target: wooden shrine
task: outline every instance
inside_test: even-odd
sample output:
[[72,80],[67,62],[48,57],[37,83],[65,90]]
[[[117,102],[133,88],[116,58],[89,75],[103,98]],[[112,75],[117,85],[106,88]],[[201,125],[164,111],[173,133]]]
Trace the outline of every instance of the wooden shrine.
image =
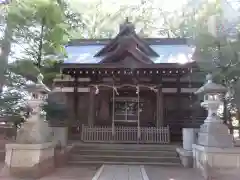
[[54,91],[62,94],[58,97],[65,97],[65,101],[69,108],[69,116],[68,123],[72,134],[78,134],[81,140],[88,142],[126,142],[133,143],[137,142],[148,143],[166,143],[181,140],[181,131],[183,127],[198,127],[206,113],[200,107],[195,105],[196,98],[192,93],[204,83],[198,79],[194,79],[192,75],[198,68],[195,62],[191,59],[194,49],[188,44],[186,39],[180,38],[170,39],[142,38],[137,35],[133,24],[127,21],[120,26],[119,34],[113,39],[83,40],[73,40],[66,47],[69,56],[64,62],[62,66],[62,75],[55,79],[55,87]]

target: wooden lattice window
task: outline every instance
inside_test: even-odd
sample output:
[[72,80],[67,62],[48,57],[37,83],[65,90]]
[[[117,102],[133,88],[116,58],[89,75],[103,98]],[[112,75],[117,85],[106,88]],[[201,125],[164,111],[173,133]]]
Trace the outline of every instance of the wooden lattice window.
[[[122,97],[121,98],[117,98],[113,103],[115,103],[115,109],[114,114],[115,112],[114,120],[117,122],[137,122],[138,118],[138,102],[137,98],[133,98],[125,97],[127,98]],[[143,107],[143,101],[140,101],[139,111],[141,112]]]

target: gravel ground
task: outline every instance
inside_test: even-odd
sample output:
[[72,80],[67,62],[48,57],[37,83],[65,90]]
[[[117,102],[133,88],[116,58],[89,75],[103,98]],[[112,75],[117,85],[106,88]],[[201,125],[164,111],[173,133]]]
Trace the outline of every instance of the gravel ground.
[[[40,180],[92,180],[93,177],[98,169],[98,167],[94,166],[67,166],[63,168],[58,168],[58,169],[48,176],[38,179]],[[21,180],[18,178],[7,177],[2,174],[4,173],[0,173],[0,180]],[[4,164],[0,164],[0,168],[2,169],[3,165]],[[29,180],[25,178],[24,179],[20,179],[23,180]]]

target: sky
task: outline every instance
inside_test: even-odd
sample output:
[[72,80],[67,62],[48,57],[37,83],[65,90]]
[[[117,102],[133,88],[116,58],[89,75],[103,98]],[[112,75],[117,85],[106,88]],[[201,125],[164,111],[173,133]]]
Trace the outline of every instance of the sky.
[[[168,11],[172,11],[181,8],[181,6],[185,4],[188,0],[153,0],[155,4],[159,6]],[[105,5],[109,4],[109,5],[113,3],[117,5],[125,4],[134,5],[140,4],[141,0],[102,0],[102,1],[107,4]],[[100,0],[81,0],[81,2],[95,2]],[[70,0],[68,1],[80,2],[80,0]],[[198,0],[193,0],[196,1],[200,1]]]
[[[185,4],[188,0],[154,0],[155,5],[161,7],[167,11],[173,11],[178,9]],[[127,4],[132,5],[140,4],[141,0],[102,0],[105,4],[106,2],[106,7],[109,8],[110,4],[114,3],[115,4],[120,7],[122,3],[123,4]],[[100,0],[70,0],[68,1],[74,4],[78,4],[78,2],[89,2],[89,3],[98,1]],[[19,46],[19,48],[17,48],[17,44],[16,46],[14,49],[19,49],[19,50],[16,50],[14,54],[19,54],[20,50],[21,51]],[[6,1],[9,1],[7,0],[0,0],[0,4]],[[0,36],[1,38],[2,34],[0,31]],[[10,62],[11,61],[14,59],[10,58]]]
[[[198,4],[203,1],[216,1],[214,0],[152,0],[154,1],[154,5],[160,7],[166,11],[174,11],[180,9],[185,4],[189,2],[194,6],[196,7],[197,5]],[[129,6],[134,5],[140,4],[141,0],[102,0],[105,5],[106,3],[106,8],[113,8],[111,5],[112,3],[120,7],[122,3],[123,4],[129,4]],[[238,7],[240,7],[240,0],[222,0],[223,2],[227,2],[235,8]],[[88,2],[90,3],[96,1],[100,1],[98,0],[69,0],[72,4],[74,1],[77,5],[78,2],[84,2],[84,1],[88,3]],[[19,52],[21,48],[16,46],[17,47],[14,47],[15,54],[19,54]],[[232,8],[228,9],[229,15],[234,17],[235,16],[232,12]],[[0,4],[4,2],[9,0],[0,0]],[[1,36],[2,35],[0,31],[0,38]]]
[[[186,0],[155,0],[156,5],[157,5],[168,11],[171,11],[181,8],[181,6],[185,4],[188,1]],[[121,3],[128,4],[140,4],[138,3],[142,0],[130,0],[132,1],[126,0],[121,0]],[[112,0],[110,1],[115,1],[116,3],[116,0]]]
[[8,1],[6,0],[0,0],[0,4],[5,3]]

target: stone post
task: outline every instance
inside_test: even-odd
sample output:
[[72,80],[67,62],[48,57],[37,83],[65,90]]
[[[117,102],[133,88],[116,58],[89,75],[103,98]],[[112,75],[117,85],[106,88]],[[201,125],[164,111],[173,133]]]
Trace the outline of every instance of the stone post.
[[192,146],[195,142],[196,144],[197,138],[197,133],[198,129],[190,128],[183,128],[182,133],[183,131],[183,149],[187,150],[188,151],[192,151]]
[[197,133],[198,129],[190,128],[183,128],[182,132],[183,136],[183,148],[177,148],[176,150],[179,155],[181,162],[184,167],[189,167],[187,168],[193,167],[193,161],[192,146],[197,140]]
[[67,146],[68,142],[68,127],[66,126],[53,126],[52,128],[54,137],[54,141],[58,144],[57,145],[62,147],[63,148]]
[[54,162],[54,152],[55,144],[53,141],[53,136],[51,128],[48,125],[48,123],[45,119],[45,115],[42,111],[41,107],[47,95],[50,90],[42,83],[43,77],[41,74],[38,77],[38,83],[28,86],[28,91],[30,92],[31,96],[30,100],[28,100],[29,107],[31,108],[30,116],[26,121],[21,127],[17,133],[16,142],[11,144],[6,144],[5,168],[5,172],[9,175],[25,178],[38,178],[52,172],[55,167]]

